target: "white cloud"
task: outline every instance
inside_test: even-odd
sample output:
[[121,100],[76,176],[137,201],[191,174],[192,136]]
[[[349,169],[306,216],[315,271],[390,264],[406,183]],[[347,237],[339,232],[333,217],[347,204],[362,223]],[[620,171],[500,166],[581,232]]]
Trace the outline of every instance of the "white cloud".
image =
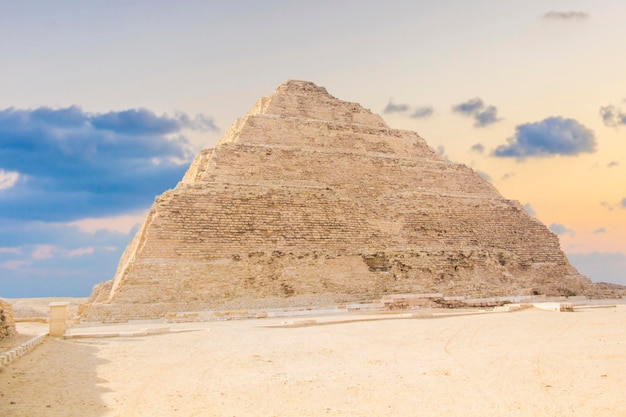
[[80,256],[88,254],[93,254],[95,249],[93,248],[95,247],[86,247],[82,248],[79,248],[71,250],[68,250],[64,252],[64,256],[69,257],[73,257]]
[[8,189],[13,187],[17,181],[19,177],[19,173],[15,172],[7,171],[0,169],[0,190]]
[[12,270],[17,270],[24,266],[26,266],[30,265],[30,261],[18,260],[9,260],[11,261],[6,261],[2,263],[0,263],[0,268]]
[[95,218],[87,218],[69,223],[67,224],[71,226],[77,226],[82,233],[94,233],[100,230],[105,230],[124,233],[126,234],[130,233],[133,228],[142,223],[146,215],[145,210],[138,213],[111,217]]
[[560,224],[554,223],[553,223],[549,225],[549,229],[556,234],[560,236],[562,235],[569,234],[569,235],[574,236],[575,235],[575,231],[566,227],[566,226]]
[[57,248],[53,245],[37,245],[36,244],[35,249],[31,255],[32,259],[41,260],[52,258],[53,254],[52,255],[53,251]]
[[17,247],[0,247],[0,253],[7,253],[20,254],[21,252],[21,248]]

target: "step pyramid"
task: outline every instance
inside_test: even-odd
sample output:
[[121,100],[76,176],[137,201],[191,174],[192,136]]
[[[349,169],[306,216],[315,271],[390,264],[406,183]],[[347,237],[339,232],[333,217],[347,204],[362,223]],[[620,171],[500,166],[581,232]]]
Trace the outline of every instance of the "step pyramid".
[[573,268],[560,248],[558,238],[537,219],[528,215],[518,201],[508,200],[469,167],[444,160],[415,132],[390,128],[381,117],[355,103],[338,100],[313,82],[287,81],[268,96],[260,99],[244,117],[235,122],[214,149],[201,151],[176,187],[158,196],[137,233],[124,252],[113,280],[95,287],[84,317],[96,320],[161,317],[171,312],[329,305],[405,293],[438,293],[451,296],[487,297],[520,294],[572,295],[584,293],[592,283]]

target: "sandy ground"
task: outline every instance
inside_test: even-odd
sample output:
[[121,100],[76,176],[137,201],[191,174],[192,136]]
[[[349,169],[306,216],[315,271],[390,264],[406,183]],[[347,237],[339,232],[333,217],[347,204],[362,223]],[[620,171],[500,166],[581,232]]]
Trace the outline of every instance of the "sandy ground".
[[572,313],[556,313],[532,309],[515,312],[427,319],[405,319],[356,322],[298,327],[273,327],[285,319],[269,319],[220,322],[172,326],[172,330],[195,327],[194,331],[138,337],[95,338],[61,340],[50,338],[32,352],[0,371],[0,416],[447,416],[626,416],[626,304],[610,308],[582,309]]

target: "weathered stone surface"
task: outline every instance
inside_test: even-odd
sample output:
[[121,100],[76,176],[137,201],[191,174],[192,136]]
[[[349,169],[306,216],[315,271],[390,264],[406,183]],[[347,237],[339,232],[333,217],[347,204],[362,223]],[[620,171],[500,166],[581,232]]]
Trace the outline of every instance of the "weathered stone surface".
[[12,306],[6,301],[0,298],[0,339],[8,338],[15,335],[16,331],[15,322],[14,322]]
[[145,220],[122,257],[113,281],[96,288],[83,318],[87,320],[118,320],[161,317],[170,312],[212,309],[242,309],[330,304],[377,298],[387,294],[412,293],[440,293],[446,296],[488,297],[517,294],[568,295],[586,293],[592,284],[571,266],[559,246],[558,238],[536,219],[528,215],[518,202],[504,199],[497,190],[468,167],[443,160],[414,132],[390,129],[380,117],[354,103],[341,101],[329,95],[324,88],[302,81],[288,81],[269,96],[259,100],[243,118],[236,121],[214,149],[201,151],[177,187],[157,197]]

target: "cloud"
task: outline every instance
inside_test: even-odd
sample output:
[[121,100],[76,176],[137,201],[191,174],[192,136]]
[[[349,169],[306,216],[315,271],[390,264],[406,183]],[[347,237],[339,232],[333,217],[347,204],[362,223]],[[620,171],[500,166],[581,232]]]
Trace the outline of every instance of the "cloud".
[[593,252],[591,253],[568,253],[567,256],[573,266],[581,273],[596,282],[609,282],[626,285],[626,274],[623,273],[626,271],[626,254],[617,252],[613,253],[607,252]]
[[622,200],[616,203],[611,203],[604,201],[600,202],[601,206],[610,211],[614,210],[615,208],[620,209],[626,209],[626,198],[623,198]]
[[445,147],[441,145],[438,145],[436,149],[437,154],[442,157],[445,161],[450,162],[451,162],[449,158],[446,154]]
[[87,296],[95,283],[112,278],[122,252],[136,231],[136,228],[127,233],[123,233],[101,230],[94,232],[82,232],[78,226],[56,223],[46,223],[38,221],[15,221],[0,218],[0,235],[5,246],[0,249],[0,287],[4,297],[77,296]]
[[524,210],[531,216],[535,217],[536,216],[536,212],[535,211],[531,206],[532,205],[528,203],[523,205]]
[[502,181],[507,180],[515,176],[515,173],[513,172],[508,172],[504,174],[503,174],[501,178]]
[[493,106],[489,106],[483,110],[484,111],[479,112],[474,116],[476,121],[475,124],[476,127],[482,127],[496,122],[500,120],[497,116],[497,109]]
[[589,18],[589,14],[585,12],[579,11],[551,11],[546,13],[542,17],[543,19],[554,20],[568,21],[577,20],[584,20]]
[[413,111],[410,116],[412,118],[426,118],[431,116],[434,112],[434,111],[433,107],[429,106],[422,106],[420,107],[415,107]]
[[[17,270],[29,265],[32,262],[19,260],[15,260],[13,261],[9,261],[1,262],[0,264],[0,268],[8,270]],[[6,291],[6,287],[7,286],[3,287],[4,291]],[[3,294],[4,297],[7,294]]]
[[482,171],[477,171],[477,172],[480,177],[486,181],[491,181],[491,176],[488,174]]
[[556,234],[560,236],[563,235],[568,234],[572,236],[576,233],[572,230],[560,224],[554,223],[553,223],[549,225],[549,229]]
[[46,244],[41,245],[35,245],[31,255],[31,259],[36,260],[42,260],[49,259],[55,257],[61,257],[72,258],[78,256],[82,256],[88,254],[93,254],[95,250],[93,246],[81,247],[73,249],[66,249],[62,247],[56,245]]
[[612,161],[607,164],[607,167],[611,168],[612,167],[618,166],[621,164],[617,161]]
[[407,104],[394,104],[391,99],[385,108],[384,107],[383,113],[401,113],[408,112],[409,110],[409,105]]
[[31,256],[33,260],[34,259],[39,260],[48,259],[52,257],[52,253],[56,246],[52,245],[37,245]]
[[1,169],[0,170],[0,191],[6,189],[13,187],[17,181],[20,175],[16,172],[8,172]]
[[434,112],[433,106],[417,106],[413,108],[407,104],[395,104],[391,99],[382,112],[386,114],[397,113],[406,113],[411,112],[408,117],[415,118],[426,118],[431,116]]
[[576,155],[582,153],[591,153],[595,151],[596,141],[593,131],[587,128],[575,120],[558,117],[550,117],[539,122],[523,124],[516,127],[515,135],[507,140],[508,144],[498,146],[491,154],[497,157],[514,157],[520,159],[528,157],[543,157],[555,155]]
[[119,232],[127,233],[142,222],[146,216],[146,210],[141,210],[140,212],[132,214],[127,214],[113,217],[91,218],[86,218],[68,223],[69,226],[76,225],[81,232],[94,233],[100,230],[116,231]]
[[183,129],[190,128],[196,130],[218,130],[211,118],[202,115],[198,115],[193,120],[183,113],[176,117],[162,116],[158,116],[146,109],[131,109],[117,112],[110,112],[103,114],[95,115],[90,118],[90,124],[96,129],[113,131],[118,134],[123,133],[130,135],[164,135],[178,132]]
[[603,227],[601,227],[593,231],[593,234],[602,234],[606,233],[606,229]]
[[497,107],[490,105],[486,107],[481,98],[474,98],[462,103],[458,104],[452,107],[452,111],[454,112],[473,117],[475,121],[474,126],[477,127],[484,127],[501,120],[497,115]]
[[612,211],[614,208],[612,204],[608,202],[604,201],[603,201],[599,203],[601,204],[600,205],[606,209],[610,211]]
[[458,104],[453,107],[453,111],[467,115],[472,116],[484,108],[484,104],[481,98],[475,98],[469,100],[466,102]]
[[477,143],[471,146],[470,151],[475,152],[480,154],[484,153],[485,149],[485,146],[480,143]]
[[199,115],[194,118],[181,114],[172,117],[165,115],[159,116],[146,109],[135,109],[101,114],[85,112],[76,106],[60,109],[43,107],[32,110],[5,109],[0,111],[0,182],[3,188],[0,192],[0,218],[33,219],[48,221],[70,221],[88,217],[112,216],[148,207],[156,195],[174,186],[184,173],[190,161],[197,151],[183,135],[184,130],[204,131],[217,129],[208,116]]
[[85,247],[83,248],[79,248],[71,250],[68,250],[64,252],[64,256],[72,258],[72,257],[81,256],[89,254],[93,254],[95,250],[93,247]]
[[618,127],[622,125],[626,125],[626,113],[622,112],[621,108],[618,108],[612,105],[600,107],[599,113],[601,117],[603,122],[606,126],[613,127]]
[[0,247],[0,253],[10,253],[17,254],[21,253],[21,249],[16,247]]

